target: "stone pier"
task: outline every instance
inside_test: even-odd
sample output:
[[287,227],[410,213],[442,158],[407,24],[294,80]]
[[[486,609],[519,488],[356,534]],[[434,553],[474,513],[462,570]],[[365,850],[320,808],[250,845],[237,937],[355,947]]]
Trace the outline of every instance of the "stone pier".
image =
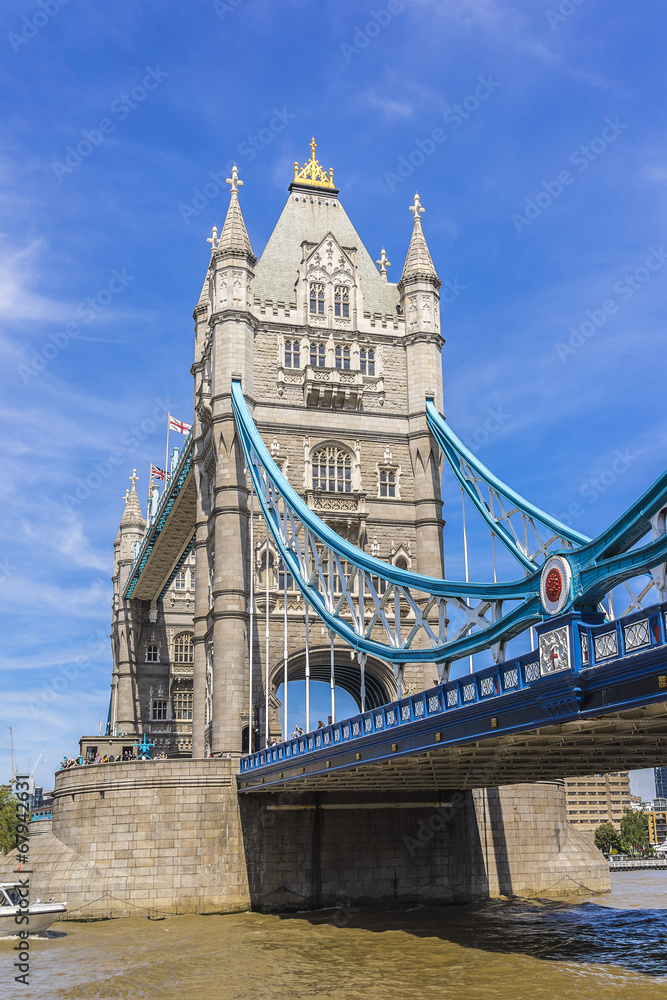
[[[158,913],[209,913],[253,909],[275,911],[370,903],[458,903],[504,895],[555,897],[605,891],[611,887],[607,862],[582,834],[566,824],[564,787],[558,782],[464,791],[378,793],[260,794],[236,796],[237,758],[100,764],[57,772],[52,830],[31,838],[31,896],[68,901],[68,918],[83,919]],[[0,859],[0,880],[11,879],[18,863],[15,854]]]

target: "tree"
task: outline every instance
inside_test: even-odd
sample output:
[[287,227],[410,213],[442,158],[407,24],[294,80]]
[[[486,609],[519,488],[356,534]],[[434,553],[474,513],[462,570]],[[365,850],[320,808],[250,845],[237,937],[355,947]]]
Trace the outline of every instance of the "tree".
[[613,851],[618,851],[620,847],[620,840],[619,833],[611,822],[607,821],[597,827],[594,838],[595,846],[602,851],[609,854]]
[[16,800],[7,787],[0,786],[0,854],[5,854],[16,848],[17,844],[16,828],[18,820],[17,819]]
[[636,812],[630,809],[626,808],[620,826],[620,834],[622,843],[629,847],[634,851],[644,851],[648,845],[648,831],[644,811]]

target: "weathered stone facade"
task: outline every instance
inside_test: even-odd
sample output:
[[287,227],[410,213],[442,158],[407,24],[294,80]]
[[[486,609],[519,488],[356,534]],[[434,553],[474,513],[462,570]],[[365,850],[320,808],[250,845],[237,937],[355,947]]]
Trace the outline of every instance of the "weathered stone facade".
[[[143,911],[177,913],[229,911],[248,908],[247,880],[235,785],[236,760],[193,761],[183,760],[103,764],[57,772],[52,831],[30,837],[30,897],[55,898],[68,903],[68,918],[81,919],[136,915]],[[0,860],[0,876],[11,878],[18,859],[12,854]]]

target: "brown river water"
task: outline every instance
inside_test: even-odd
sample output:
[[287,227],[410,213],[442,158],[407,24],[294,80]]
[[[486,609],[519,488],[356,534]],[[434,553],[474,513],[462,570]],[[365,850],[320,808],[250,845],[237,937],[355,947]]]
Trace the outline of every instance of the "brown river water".
[[12,950],[17,940],[0,939],[0,997],[66,1000],[133,998],[155,1000],[307,1000],[338,997],[354,1000],[442,1000],[505,1000],[567,998],[579,1000],[667,1000],[667,871],[612,874],[612,893],[573,902],[537,900],[501,900],[455,907],[377,907],[285,915],[250,913],[209,916],[184,916],[152,921],[144,917],[86,923],[68,922],[53,924],[47,938],[31,941],[30,988],[14,983]]

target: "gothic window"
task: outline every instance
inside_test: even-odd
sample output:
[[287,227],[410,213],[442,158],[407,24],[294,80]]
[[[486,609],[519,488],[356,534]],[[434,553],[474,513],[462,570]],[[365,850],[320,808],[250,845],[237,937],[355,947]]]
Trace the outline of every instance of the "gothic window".
[[335,286],[334,295],[334,314],[336,317],[349,318],[349,288],[346,286]]
[[[264,545],[260,560],[259,583],[263,591],[266,587],[267,580],[266,567],[267,559],[266,552],[266,548]],[[269,581],[269,587],[272,588],[275,586],[274,561],[272,553],[269,553],[268,559]]]
[[379,473],[379,497],[396,497],[396,474],[395,470],[384,468],[380,468]]
[[317,282],[310,282],[310,315],[324,315],[324,285]]
[[362,348],[360,351],[360,369],[362,374],[370,376],[375,376],[375,350],[371,348]]
[[407,571],[409,567],[406,559],[402,555],[396,559],[394,565],[399,569]]
[[157,644],[147,644],[146,649],[146,658],[147,662],[159,662],[159,652]]
[[293,578],[291,574],[287,569],[282,559],[279,564],[278,579],[278,586],[279,590],[284,591],[284,590],[293,591],[297,589]]
[[193,635],[190,633],[181,633],[174,638],[174,656],[173,658],[175,663],[192,664],[194,661],[193,642],[192,644]]
[[[348,580],[351,572],[347,561],[341,559],[341,568],[339,572],[338,563],[334,561],[331,571],[331,579],[330,577],[329,562],[328,558],[324,558],[321,563],[322,576],[325,584],[325,588],[329,587],[330,583],[333,584],[333,589],[334,593],[338,594],[342,592],[344,588],[344,578]],[[319,588],[319,578],[318,580],[318,590]]]
[[152,721],[165,721],[167,718],[167,702],[163,700],[153,700],[152,705]]
[[376,576],[372,576],[371,579],[372,584],[378,596],[382,596],[386,591],[387,585],[387,581],[382,577]]
[[193,694],[189,691],[175,691],[173,699],[173,718],[178,721],[192,721],[193,713]]
[[339,346],[341,345],[335,347],[335,365],[337,369],[350,370],[350,350],[349,346]]
[[310,364],[314,367],[325,367],[326,361],[326,345],[322,342],[311,342],[310,349]]
[[187,580],[186,571],[182,570],[175,575],[174,582],[174,589],[178,591],[185,591],[187,588]]
[[285,361],[284,363],[286,368],[300,368],[300,342],[297,340],[285,340]]
[[313,488],[331,492],[350,493],[352,489],[351,484],[351,458],[349,454],[341,449],[334,446],[326,446],[315,451],[312,460],[312,476]]

